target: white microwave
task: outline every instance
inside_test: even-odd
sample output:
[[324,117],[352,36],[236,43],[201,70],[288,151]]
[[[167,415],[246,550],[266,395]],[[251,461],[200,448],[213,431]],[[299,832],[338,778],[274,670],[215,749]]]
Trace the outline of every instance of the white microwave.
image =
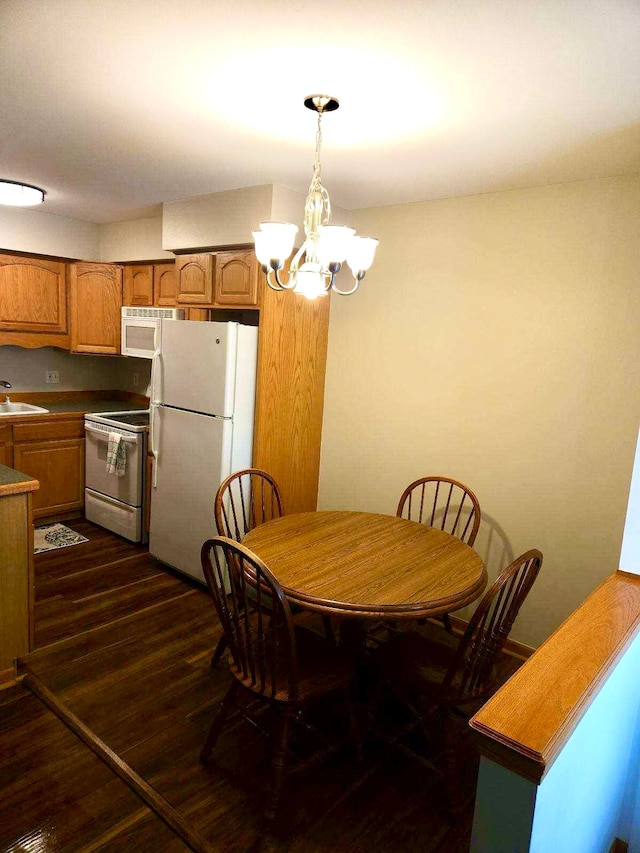
[[143,307],[134,307],[126,306],[122,309],[121,324],[121,355],[152,359],[154,354],[160,345],[161,319],[183,320],[185,315],[184,309]]

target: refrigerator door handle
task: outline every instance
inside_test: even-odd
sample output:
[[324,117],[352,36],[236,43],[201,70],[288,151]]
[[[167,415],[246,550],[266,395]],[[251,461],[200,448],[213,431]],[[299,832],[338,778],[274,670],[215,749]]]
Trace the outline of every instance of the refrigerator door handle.
[[157,478],[159,455],[159,446],[156,440],[156,424],[158,420],[157,412],[158,404],[152,402],[150,405],[150,423],[149,427],[150,449],[152,455],[154,459],[153,468],[153,478],[152,485],[155,490],[157,487]]
[[[158,376],[160,376],[160,383],[162,386],[162,366],[161,353],[158,347],[153,354],[151,366],[151,394],[150,401],[152,405],[155,404],[162,403],[162,399],[158,399],[158,395],[156,389]],[[160,387],[160,391],[162,392],[162,387]]]

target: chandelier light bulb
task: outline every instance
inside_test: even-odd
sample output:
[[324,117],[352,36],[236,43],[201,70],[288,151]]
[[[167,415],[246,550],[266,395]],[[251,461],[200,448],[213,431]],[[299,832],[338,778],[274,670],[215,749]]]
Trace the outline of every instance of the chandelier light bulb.
[[[266,276],[268,286],[274,290],[292,290],[312,300],[332,290],[341,295],[350,295],[356,291],[367,270],[371,267],[378,242],[375,238],[358,238],[354,229],[348,226],[331,225],[331,204],[327,190],[322,186],[320,174],[321,126],[323,114],[338,109],[338,100],[328,95],[313,95],[305,99],[304,106],[318,113],[314,170],[305,205],[304,216],[305,239],[290,263],[287,281],[279,274],[293,250],[297,229],[294,224],[265,222],[253,234],[256,256]],[[355,280],[351,290],[340,290],[336,284],[336,276],[346,259]]]

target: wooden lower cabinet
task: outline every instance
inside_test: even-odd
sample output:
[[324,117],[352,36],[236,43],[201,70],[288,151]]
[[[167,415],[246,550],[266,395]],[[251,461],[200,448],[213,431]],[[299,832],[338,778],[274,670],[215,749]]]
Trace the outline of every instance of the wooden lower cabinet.
[[11,442],[12,440],[12,428],[9,424],[0,425],[0,464],[10,467],[13,467],[13,450]]
[[84,507],[85,447],[83,416],[61,420],[54,419],[16,423],[13,427],[13,468],[40,481],[40,489],[34,493],[33,506],[34,519],[79,510]]
[[33,477],[40,482],[40,488],[34,495],[34,518],[81,509],[84,505],[84,439],[63,440],[14,444],[14,468]]
[[32,497],[38,492],[26,491],[20,493],[0,495],[0,688],[14,683],[16,675],[14,663],[15,659],[33,650],[34,640],[34,625],[33,621],[34,601]]

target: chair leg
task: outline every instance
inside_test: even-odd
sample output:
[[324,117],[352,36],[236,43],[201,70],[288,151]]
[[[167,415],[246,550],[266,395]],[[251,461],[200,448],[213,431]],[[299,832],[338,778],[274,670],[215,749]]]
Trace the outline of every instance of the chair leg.
[[272,782],[267,806],[265,810],[265,819],[271,823],[275,822],[282,794],[287,766],[287,759],[290,724],[294,710],[293,706],[283,706],[279,709],[280,715],[280,724],[278,734],[274,744],[272,763]]
[[216,668],[222,657],[227,647],[227,641],[226,637],[223,633],[219,640],[211,660],[211,667],[212,669]]
[[460,792],[458,774],[458,765],[456,757],[456,741],[451,714],[443,709],[440,713],[441,719],[442,741],[442,762],[444,789],[447,807],[452,817],[456,817],[460,813],[462,803]]
[[238,682],[234,679],[231,685],[219,707],[218,711],[211,726],[200,755],[200,759],[204,764],[210,757],[223,727],[230,710],[235,704],[236,693],[238,688]]

